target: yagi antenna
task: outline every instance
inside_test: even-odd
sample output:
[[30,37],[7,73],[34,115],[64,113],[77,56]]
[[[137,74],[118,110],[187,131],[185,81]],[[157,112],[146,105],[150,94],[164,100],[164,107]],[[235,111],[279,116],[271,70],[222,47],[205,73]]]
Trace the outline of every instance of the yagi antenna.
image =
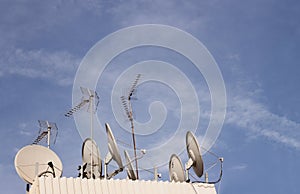
[[85,99],[83,100],[82,100],[79,104],[74,107],[64,115],[67,117],[70,117],[76,112],[82,108],[83,106],[89,102],[89,100]]
[[[91,90],[87,88],[81,87],[80,87],[82,95],[83,95],[80,103],[74,107],[65,114],[66,117],[70,117],[75,113],[81,109],[88,103],[90,103],[90,106],[88,108],[88,112],[93,112],[93,108],[95,109],[94,112],[96,112],[99,102],[99,97],[96,91]],[[91,102],[91,101],[93,97],[94,102],[94,106]]]
[[137,74],[135,81],[133,83],[131,88],[129,92],[128,99],[130,101],[135,91],[139,80],[141,76],[141,74]]
[[128,118],[131,124],[132,133],[132,137],[134,150],[134,154],[136,170],[136,178],[139,179],[138,172],[138,165],[136,149],[136,145],[134,129],[133,114],[133,112],[131,102],[132,97],[135,91],[139,80],[141,76],[141,74],[137,74],[136,78],[133,83],[128,95],[127,98],[125,96],[121,96],[121,100],[125,111]]
[[[93,115],[96,111],[99,103],[99,98],[98,94],[94,91],[90,89],[82,87],[80,87],[80,89],[82,93],[83,96],[81,102],[76,106],[66,113],[65,116],[68,117],[72,116],[72,115],[83,107],[88,103],[89,103],[88,110],[89,113],[90,111],[90,137],[92,141],[93,139]],[[91,154],[90,160],[90,164],[93,164],[93,158]],[[91,153],[93,153],[93,145],[91,148]],[[91,173],[93,176],[93,168],[91,168]]]
[[48,121],[38,120],[40,128],[38,137],[34,140],[33,144],[38,144],[42,139],[46,138],[47,140],[47,147],[50,148],[50,140],[51,136],[54,136],[54,145],[55,143],[58,132],[58,129],[56,124]]

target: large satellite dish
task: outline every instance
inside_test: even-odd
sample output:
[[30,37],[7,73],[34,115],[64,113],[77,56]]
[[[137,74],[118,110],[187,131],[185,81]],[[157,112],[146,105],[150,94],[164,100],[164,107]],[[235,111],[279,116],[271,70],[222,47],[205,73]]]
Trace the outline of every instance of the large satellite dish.
[[112,158],[118,165],[120,169],[123,169],[123,166],[121,158],[118,147],[117,146],[116,142],[111,129],[108,123],[105,123],[106,129],[108,140],[108,145],[109,153],[111,154]]
[[19,176],[25,181],[30,184],[34,183],[35,177],[45,176],[60,177],[61,177],[63,169],[62,163],[60,159],[56,154],[56,153],[49,149],[43,146],[39,145],[28,145],[19,150],[15,157],[15,162],[14,160],[16,170]]
[[[86,167],[87,173],[87,178],[88,178],[92,177],[91,172],[92,174],[92,168],[94,169],[93,172],[94,176],[97,177],[101,177],[102,171],[102,164],[101,159],[100,152],[97,145],[94,140],[90,139],[92,138],[88,138],[83,142],[82,149],[82,161],[87,164],[87,169]],[[92,161],[92,165],[91,163]]]
[[170,158],[169,165],[169,171],[170,181],[180,182],[184,182],[185,180],[185,176],[184,169],[182,163],[180,159],[176,154],[172,154]]
[[125,149],[124,152],[125,158],[127,165],[127,174],[129,179],[136,180],[137,178],[131,162],[133,161],[130,161],[130,158],[128,153]]
[[188,131],[186,135],[186,142],[187,152],[189,157],[188,166],[187,170],[191,168],[192,166],[195,173],[198,177],[201,177],[203,174],[203,161],[201,156],[199,147],[198,142],[194,135],[191,131]]

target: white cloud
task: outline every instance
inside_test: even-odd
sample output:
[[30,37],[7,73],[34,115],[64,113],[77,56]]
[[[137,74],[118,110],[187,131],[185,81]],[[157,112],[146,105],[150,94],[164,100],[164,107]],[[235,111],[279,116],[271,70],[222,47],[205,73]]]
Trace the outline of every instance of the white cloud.
[[7,75],[19,75],[31,78],[40,78],[54,81],[58,84],[63,86],[72,84],[75,71],[78,64],[80,60],[68,52],[62,51],[48,52],[44,50],[31,50],[27,51],[22,49],[12,49],[3,54],[0,61],[0,72],[2,72],[2,76]]
[[249,166],[246,164],[240,164],[230,167],[231,170],[238,170],[239,171],[244,170]]
[[254,137],[261,136],[274,142],[282,144],[295,149],[300,150],[300,124],[290,120],[289,119],[275,114],[269,111],[262,103],[256,102],[252,99],[244,97],[235,97],[229,101],[232,101],[228,108],[226,124],[231,124],[239,128],[245,129],[249,131],[250,137]]

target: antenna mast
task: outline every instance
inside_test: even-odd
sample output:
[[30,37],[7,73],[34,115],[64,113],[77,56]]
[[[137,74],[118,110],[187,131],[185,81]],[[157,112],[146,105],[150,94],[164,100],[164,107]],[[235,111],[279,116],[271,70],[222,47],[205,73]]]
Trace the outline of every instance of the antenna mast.
[[128,118],[131,124],[132,137],[134,152],[135,163],[136,169],[136,173],[137,179],[139,179],[138,170],[138,165],[136,149],[136,145],[134,129],[133,111],[131,101],[131,99],[136,89],[136,87],[141,76],[141,74],[137,74],[135,81],[134,81],[132,86],[129,92],[127,99],[126,100],[125,96],[121,96],[122,103],[123,105]]
[[56,139],[58,129],[55,123],[50,123],[52,122],[46,121],[38,120],[40,128],[39,134],[37,138],[34,140],[33,144],[38,144],[45,136],[47,140],[47,147],[50,148],[50,143],[51,135],[54,134],[55,134],[54,144]]
[[[82,108],[85,104],[89,103],[88,111],[90,111],[90,137],[93,142],[93,114],[96,112],[99,101],[99,97],[96,91],[91,90],[91,89],[80,87],[81,91],[83,95],[82,99],[80,103],[65,114],[66,117],[70,117],[71,116],[76,112]],[[93,146],[91,146],[91,153],[92,153],[90,158],[91,166],[91,175],[93,175]]]

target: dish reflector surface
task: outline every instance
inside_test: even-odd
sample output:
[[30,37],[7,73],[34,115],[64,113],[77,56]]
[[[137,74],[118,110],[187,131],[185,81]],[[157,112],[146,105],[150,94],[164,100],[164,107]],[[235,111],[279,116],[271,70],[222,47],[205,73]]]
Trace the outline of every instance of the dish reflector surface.
[[193,163],[192,167],[197,176],[200,177],[203,175],[203,161],[201,156],[199,147],[198,142],[194,135],[191,131],[188,131],[186,135],[186,142],[187,152],[190,159],[192,159]]
[[[82,159],[83,163],[87,163],[87,172],[91,172],[91,167],[93,167],[95,172],[95,176],[98,177],[100,177],[102,172],[102,165],[100,153],[99,149],[95,141],[90,138],[86,138],[82,146]],[[92,158],[92,165],[91,162],[91,156]],[[90,176],[87,177],[90,178]]]
[[120,169],[123,169],[123,166],[121,158],[118,147],[117,146],[116,142],[111,129],[108,123],[105,123],[106,129],[108,140],[108,147],[109,151],[112,156],[112,158],[118,165]]
[[[97,145],[94,140],[90,139],[92,138],[86,138],[82,146],[82,159],[84,163],[91,163],[91,156],[92,158],[93,165],[97,165],[101,164],[101,159],[99,150]],[[92,152],[93,149],[93,154]]]
[[170,181],[180,182],[184,182],[185,180],[185,176],[184,169],[182,163],[180,159],[176,154],[172,154],[170,158],[169,165],[169,171]]
[[137,178],[135,174],[135,171],[134,170],[131,162],[130,159],[128,152],[125,150],[124,151],[125,158],[127,165],[127,174],[130,179],[134,180],[138,179]]
[[[49,149],[43,146],[39,145],[28,145],[19,150],[15,157],[15,162],[14,160],[16,170],[19,176],[25,181],[30,184],[32,184],[33,183],[36,176],[50,176],[61,177],[63,169],[62,163],[60,159],[56,154],[56,153]],[[53,169],[49,166],[51,166],[53,165]]]

